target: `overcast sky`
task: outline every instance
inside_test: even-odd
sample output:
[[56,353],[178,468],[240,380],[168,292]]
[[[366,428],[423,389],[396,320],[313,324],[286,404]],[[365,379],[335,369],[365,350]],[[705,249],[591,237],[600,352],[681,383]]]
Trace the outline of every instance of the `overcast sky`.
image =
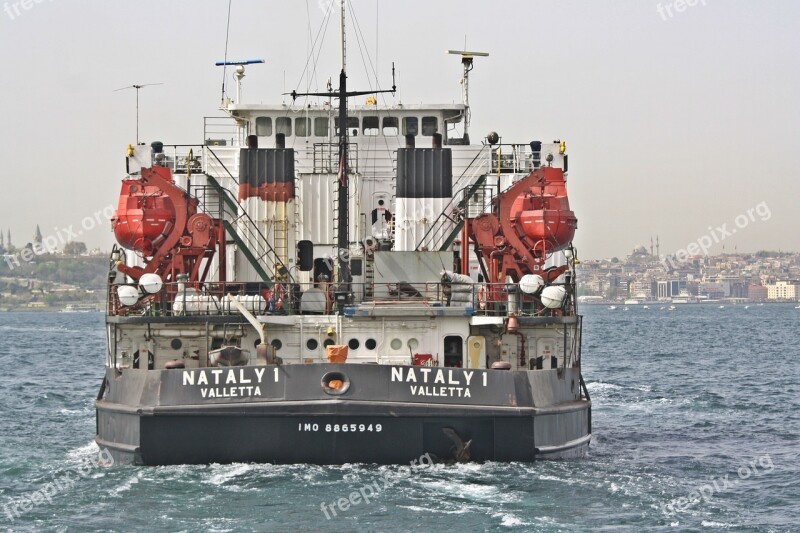
[[[710,253],[767,249],[800,250],[797,235],[800,224],[800,59],[800,1],[772,1],[692,0],[540,1],[408,0],[396,1],[352,0],[367,47],[388,86],[392,60],[396,63],[402,103],[447,103],[460,100],[459,59],[443,54],[446,48],[467,48],[490,52],[491,57],[477,60],[472,76],[473,140],[494,129],[507,141],[566,139],[570,158],[569,197],[580,223],[576,243],[583,257],[624,256],[637,244],[649,245],[651,236],[660,236],[662,254],[674,252],[704,237],[731,233],[711,248]],[[10,229],[16,246],[29,241],[38,222],[44,235],[92,226],[83,220],[117,201],[126,145],[135,141],[135,91],[112,91],[131,84],[164,83],[141,90],[141,139],[176,144],[202,143],[203,116],[218,115],[222,71],[213,64],[224,55],[228,0],[154,1],[0,0],[0,45],[2,80],[0,147],[0,230]],[[291,1],[233,0],[228,57],[236,58],[264,57],[267,64],[248,68],[244,100],[279,104],[281,92],[298,87],[309,50],[309,31],[316,36],[327,0]],[[318,70],[320,83],[339,72],[336,21],[330,25]],[[364,86],[366,77],[354,32],[350,36],[350,86]],[[111,248],[109,223],[80,235],[92,247]]]

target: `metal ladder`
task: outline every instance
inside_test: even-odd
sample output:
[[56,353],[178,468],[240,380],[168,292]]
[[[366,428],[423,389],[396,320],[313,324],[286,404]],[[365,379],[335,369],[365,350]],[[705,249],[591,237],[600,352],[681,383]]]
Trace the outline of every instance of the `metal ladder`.
[[[268,256],[274,257],[274,264],[281,270],[285,272],[287,277],[291,280],[291,276],[288,268],[278,255],[268,240],[259,229],[256,223],[247,213],[244,209],[240,209],[237,201],[229,190],[221,185],[217,179],[209,174],[205,173],[209,186],[218,194],[218,214],[207,208],[214,205],[204,205],[202,209],[207,209],[209,215],[222,218],[225,229],[264,283],[268,286],[272,287],[275,273],[269,270],[263,259]],[[253,253],[252,246],[256,247]]]
[[[446,250],[450,247],[463,227],[464,223],[464,210],[469,202],[469,198],[485,183],[490,169],[488,165],[491,161],[492,154],[490,145],[484,145],[453,185],[453,190],[458,191],[443,210],[416,246],[417,251],[425,248],[430,250],[437,249],[441,251]],[[427,241],[433,238],[449,224],[453,224],[453,230],[442,240],[435,240],[426,246]]]

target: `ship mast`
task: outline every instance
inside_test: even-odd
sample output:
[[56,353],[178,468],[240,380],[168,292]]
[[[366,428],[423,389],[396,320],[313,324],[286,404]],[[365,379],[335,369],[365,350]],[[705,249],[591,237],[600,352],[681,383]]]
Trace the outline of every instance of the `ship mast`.
[[341,307],[351,294],[351,280],[349,258],[349,188],[348,151],[349,147],[347,122],[348,118],[347,100],[351,97],[382,93],[396,93],[396,87],[394,77],[394,64],[392,68],[393,83],[391,90],[347,91],[346,60],[346,38],[345,11],[347,0],[340,0],[341,55],[342,63],[338,90],[324,93],[299,93],[292,91],[291,95],[294,101],[299,96],[317,96],[330,98],[335,95],[339,98],[338,135],[338,150],[339,162],[337,196],[338,205],[337,214],[337,247],[338,287],[336,293],[337,304]]
[[351,279],[350,275],[349,254],[349,189],[347,164],[348,160],[347,94],[346,85],[346,51],[345,0],[341,0],[340,4],[341,8],[340,20],[341,36],[341,51],[342,67],[340,75],[339,94],[339,155],[338,198],[337,249],[339,293],[349,293]]

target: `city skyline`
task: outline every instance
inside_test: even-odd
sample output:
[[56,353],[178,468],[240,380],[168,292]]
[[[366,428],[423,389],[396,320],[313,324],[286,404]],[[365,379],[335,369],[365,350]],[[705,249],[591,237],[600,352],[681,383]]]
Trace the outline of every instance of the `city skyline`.
[[[10,229],[0,225],[0,250],[8,250],[11,246],[18,251],[29,245],[39,245],[36,254],[61,253],[66,243],[81,243],[86,244],[73,229],[67,232],[55,227],[55,231],[45,237],[42,233],[39,224],[35,224],[32,236],[12,240],[12,234]],[[647,242],[650,244],[638,243],[628,245],[627,252],[622,254],[607,254],[596,256],[585,256],[578,250],[580,258],[585,261],[610,261],[615,260],[622,261],[627,258],[638,253],[647,252],[650,257],[663,265],[667,270],[676,268],[683,262],[673,255],[667,255],[660,253],[660,235],[655,235]],[[735,255],[778,254],[799,254],[795,250],[788,248],[749,250],[740,250],[734,245],[733,249],[726,249],[723,243],[721,250],[717,253],[696,253],[687,255],[687,259],[695,259],[699,257],[706,257],[711,259]],[[89,250],[93,252],[106,250],[98,246],[88,246]]]
[[[623,255],[632,244],[647,244],[651,235],[660,235],[662,254],[671,255],[707,237],[726,235],[708,248],[711,254],[725,250],[798,249],[791,237],[800,219],[794,204],[800,194],[795,147],[800,139],[800,106],[791,104],[800,87],[793,51],[800,49],[800,5],[787,1],[759,4],[744,2],[698,2],[679,10],[676,3],[613,2],[505,3],[501,8],[477,1],[397,4],[353,1],[359,24],[350,28],[349,74],[353,85],[390,84],[392,61],[397,65],[398,98],[387,103],[460,102],[460,64],[443,52],[463,46],[491,53],[476,64],[470,83],[474,142],[493,129],[506,141],[565,139],[570,157],[569,195],[579,223],[575,246],[587,257]],[[221,70],[212,64],[224,56],[227,4],[213,1],[115,4],[86,0],[71,2],[44,2],[0,11],[0,45],[5,52],[7,97],[0,104],[5,121],[0,152],[5,164],[2,180],[7,193],[0,197],[1,226],[22,237],[37,222],[46,238],[72,228],[89,247],[110,247],[114,239],[107,222],[83,229],[83,222],[115,207],[124,170],[125,148],[136,139],[135,92],[114,90],[134,84],[163,83],[140,91],[139,125],[142,142],[202,143],[202,116],[219,116]],[[233,58],[265,57],[267,63],[249,68],[244,84],[245,101],[280,103],[291,89],[321,89],[340,69],[336,31],[327,32],[314,79],[303,78],[308,41],[314,37],[328,2],[299,5],[274,2],[233,2],[228,57]],[[770,219],[752,218],[741,228],[735,221],[760,205],[768,206]],[[147,40],[136,21],[146,16],[149,26]],[[486,30],[485,20],[496,20],[503,31]],[[265,32],[270,20],[287,21]],[[371,63],[376,73],[365,74],[363,65]],[[74,31],[91,25],[91,35]],[[358,44],[372,55],[362,59]],[[423,7],[427,17],[415,16]]]

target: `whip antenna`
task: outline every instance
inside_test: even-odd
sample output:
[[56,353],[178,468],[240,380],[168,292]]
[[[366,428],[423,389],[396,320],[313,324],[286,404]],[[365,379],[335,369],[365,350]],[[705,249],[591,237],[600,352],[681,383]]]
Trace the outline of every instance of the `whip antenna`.
[[225,87],[228,52],[229,35],[231,12],[232,0],[229,0],[228,12],[227,16],[226,35],[224,55],[224,65],[222,78],[221,101],[221,106],[224,106],[225,102]]

